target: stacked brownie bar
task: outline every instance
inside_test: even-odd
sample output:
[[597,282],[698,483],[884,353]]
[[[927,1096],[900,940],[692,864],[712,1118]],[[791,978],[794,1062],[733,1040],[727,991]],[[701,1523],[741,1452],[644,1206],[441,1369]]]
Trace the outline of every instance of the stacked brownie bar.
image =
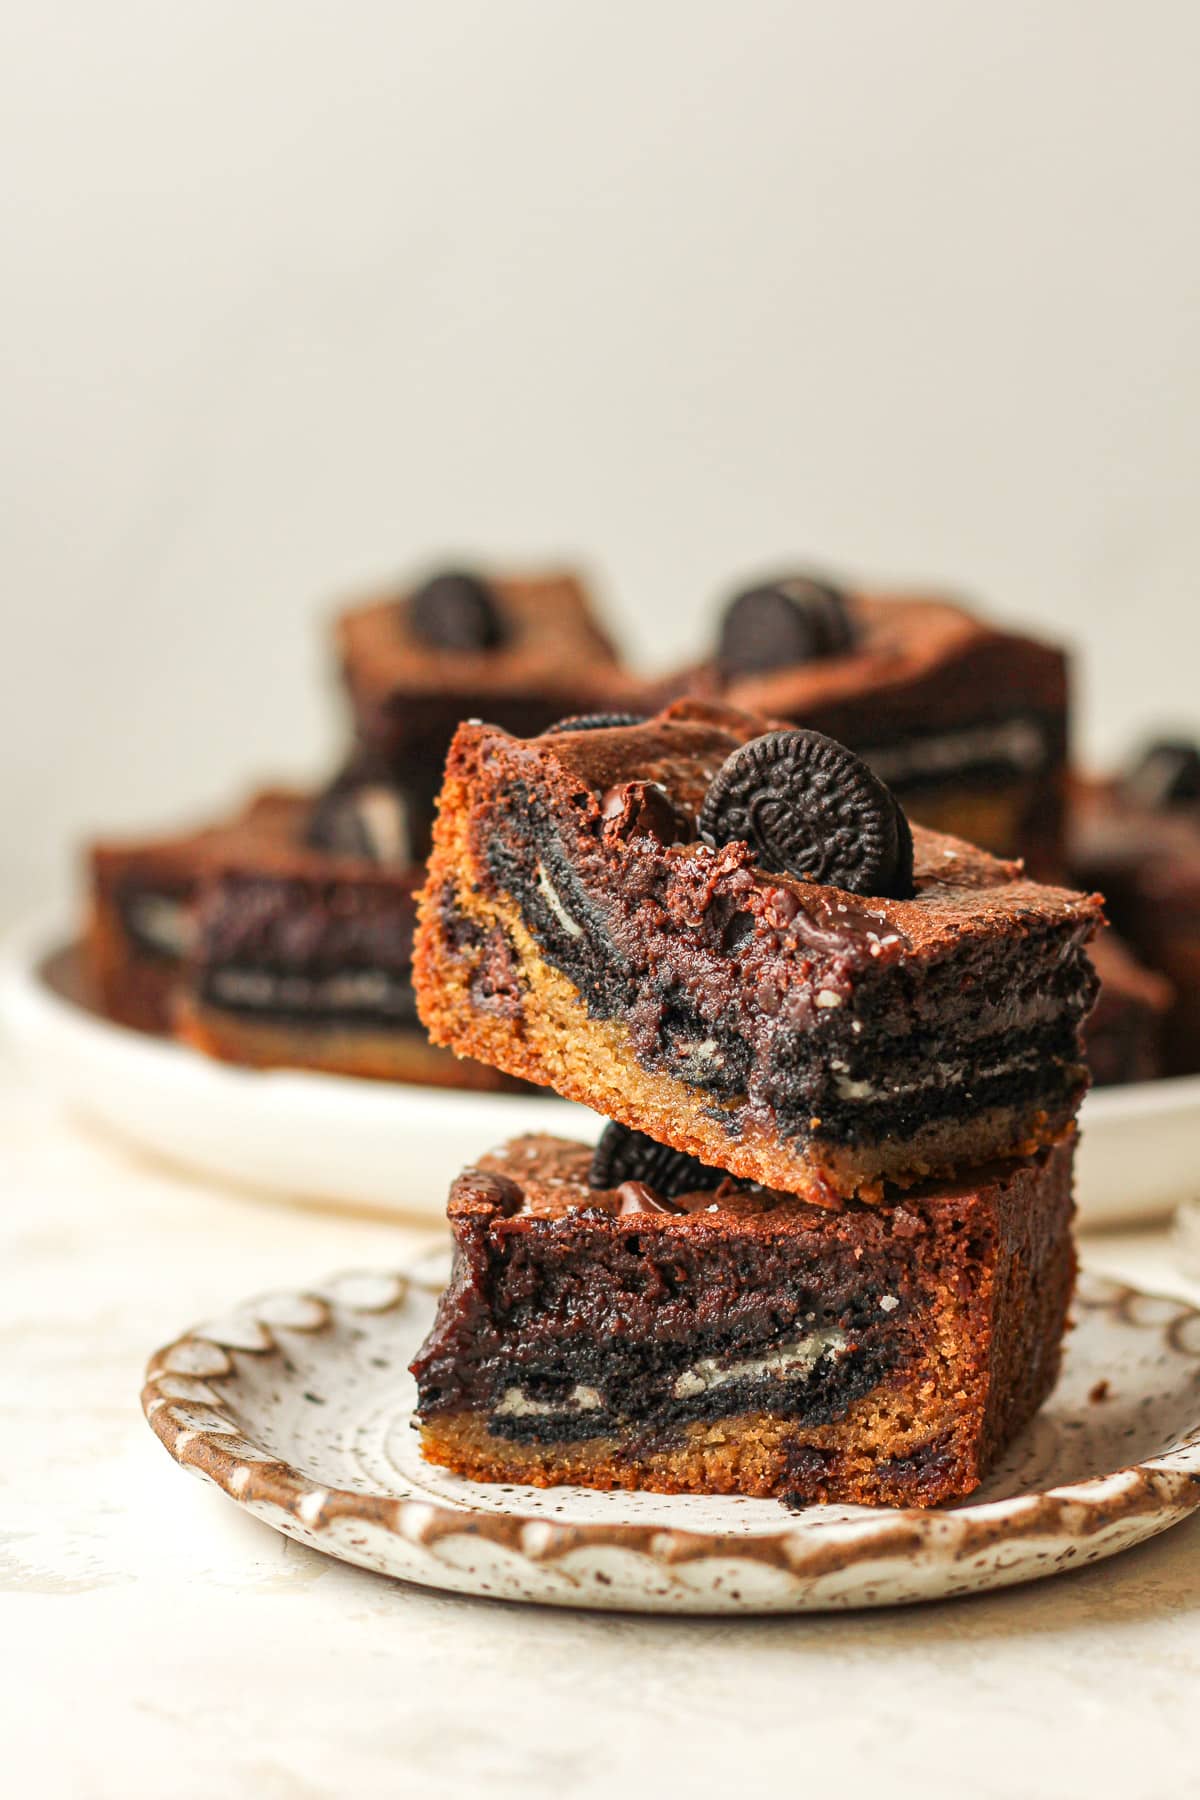
[[418,1008],[433,1042],[590,1105],[611,1119],[594,1151],[542,1137],[516,1141],[466,1172],[450,1195],[456,1266],[431,1336],[415,1361],[425,1454],[474,1478],[925,1505],[968,1493],[1053,1385],[1073,1275],[1071,1175],[1075,1115],[1086,1084],[1080,1030],[1097,988],[1087,944],[1102,920],[1098,899],[1031,882],[1021,867],[909,822],[897,799],[863,760],[816,729],[781,727],[723,704],[683,701],[644,721],[570,719],[530,740],[479,723],[461,727],[451,748],[413,956]]

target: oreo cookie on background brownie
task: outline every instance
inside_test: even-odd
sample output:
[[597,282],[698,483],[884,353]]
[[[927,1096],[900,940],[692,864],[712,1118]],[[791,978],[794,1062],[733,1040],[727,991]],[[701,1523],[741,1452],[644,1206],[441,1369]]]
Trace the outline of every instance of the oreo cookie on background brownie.
[[414,1360],[423,1452],[428,1459],[476,1480],[746,1494],[792,1500],[927,1506],[969,1494],[1053,1386],[1073,1278],[1071,1144],[894,1197],[886,1209],[852,1206],[837,1213],[709,1171],[697,1186],[655,1187],[653,1167],[633,1154],[634,1177],[599,1187],[595,1154],[585,1146],[536,1135],[517,1140],[465,1172],[451,1189],[448,1212],[455,1245],[454,1268],[429,1336]]
[[[489,725],[463,725],[450,754],[413,960],[418,1007],[433,1041],[549,1087],[710,1166],[835,1207],[855,1195],[879,1201],[886,1183],[909,1184],[996,1156],[1022,1155],[1067,1136],[1087,1081],[1079,1033],[1097,986],[1085,947],[1103,918],[1098,899],[1032,883],[1019,866],[906,822],[891,793],[844,748],[809,730],[776,731],[768,722],[716,704],[679,703],[640,725],[517,739]],[[509,974],[502,1006],[483,972],[501,952]]]
[[484,717],[524,734],[534,734],[567,715],[637,710],[641,685],[623,667],[611,639],[598,620],[583,580],[571,571],[550,569],[525,573],[489,573],[452,566],[432,573],[409,591],[385,593],[350,607],[335,623],[337,650],[361,742],[400,782],[422,778],[437,782],[454,729],[465,718]]
[[1068,663],[1061,647],[998,627],[962,605],[935,595],[854,590],[802,572],[762,580],[727,601],[718,620],[711,658],[684,678],[683,690],[699,698],[717,698],[763,716],[813,727],[856,750],[891,787],[913,820],[965,838],[1000,855],[1023,855],[1035,873],[1056,879],[1063,867],[1063,813],[1068,733]]

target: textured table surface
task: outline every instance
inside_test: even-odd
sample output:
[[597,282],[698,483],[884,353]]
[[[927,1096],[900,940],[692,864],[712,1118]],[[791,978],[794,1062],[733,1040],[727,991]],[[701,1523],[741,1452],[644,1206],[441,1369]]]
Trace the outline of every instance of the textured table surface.
[[[811,1790],[816,1781],[836,1795],[1157,1796],[1194,1791],[1196,1693],[1200,1692],[1200,1516],[1120,1559],[1032,1588],[893,1613],[738,1622],[575,1614],[443,1596],[364,1575],[286,1541],[176,1470],[143,1424],[137,1398],[147,1353],[192,1322],[258,1290],[310,1282],[341,1267],[390,1265],[430,1241],[428,1232],[306,1212],[219,1190],[140,1160],[56,1115],[0,1060],[4,1196],[0,1214],[0,1405],[5,1425],[0,1453],[0,1730],[6,1794],[117,1800],[181,1795],[290,1800],[347,1795],[582,1796]],[[1194,1297],[1164,1233],[1089,1238],[1084,1251],[1092,1266]]]

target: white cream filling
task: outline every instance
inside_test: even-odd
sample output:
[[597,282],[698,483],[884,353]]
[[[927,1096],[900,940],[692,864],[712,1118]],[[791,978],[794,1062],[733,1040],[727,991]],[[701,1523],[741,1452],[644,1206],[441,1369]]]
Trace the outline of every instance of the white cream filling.
[[1016,718],[997,724],[962,728],[911,740],[901,745],[866,750],[863,754],[873,771],[886,782],[942,775],[968,769],[972,764],[1006,762],[1018,773],[1031,773],[1043,765],[1046,755],[1044,733],[1029,719]]
[[846,1065],[833,1061],[835,1090],[839,1098],[850,1100],[866,1100],[884,1096],[895,1097],[909,1095],[935,1087],[961,1085],[968,1080],[993,1079],[1032,1065],[1037,1058],[1031,1053],[1016,1055],[982,1067],[966,1062],[938,1063],[933,1072],[917,1080],[901,1083],[884,1080],[874,1083],[868,1080],[855,1080],[842,1072]]
[[536,884],[539,892],[547,905],[568,935],[577,939],[584,935],[583,929],[568,912],[550,880],[543,864],[539,860],[536,870]]
[[742,1379],[767,1378],[784,1381],[808,1375],[826,1353],[843,1351],[847,1342],[846,1335],[835,1327],[809,1333],[784,1343],[762,1356],[724,1363],[712,1358],[703,1358],[677,1377],[672,1390],[673,1397],[679,1399],[691,1398],[725,1384]]
[[513,1386],[506,1389],[499,1404],[494,1409],[495,1416],[507,1417],[548,1416],[597,1410],[602,1406],[601,1397],[595,1387],[577,1383],[563,1401],[551,1401],[529,1398],[521,1386]]
[[215,997],[229,1005],[250,1008],[320,1007],[329,1010],[367,1008],[383,1005],[395,990],[396,980],[381,971],[345,972],[321,979],[256,970],[223,969],[212,974],[210,986]]
[[182,958],[190,949],[195,934],[187,902],[160,894],[146,893],[131,897],[127,903],[126,914],[130,932],[163,955]]
[[[837,1328],[816,1330],[785,1342],[761,1356],[723,1363],[714,1358],[703,1358],[677,1376],[670,1393],[673,1399],[690,1399],[728,1383],[742,1379],[767,1378],[784,1382],[809,1375],[823,1356],[846,1349],[847,1335]],[[595,1411],[602,1407],[602,1397],[595,1387],[577,1383],[563,1400],[549,1401],[530,1397],[520,1385],[507,1387],[493,1413],[499,1417],[519,1418],[556,1416]]]

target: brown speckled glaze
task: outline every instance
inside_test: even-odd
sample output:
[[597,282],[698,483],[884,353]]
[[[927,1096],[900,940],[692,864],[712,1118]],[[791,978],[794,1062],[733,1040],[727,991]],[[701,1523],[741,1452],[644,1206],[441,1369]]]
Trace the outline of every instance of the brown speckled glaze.
[[434,1271],[415,1267],[405,1274],[348,1274],[307,1293],[268,1295],[181,1337],[151,1358],[142,1403],[153,1430],[177,1462],[220,1488],[251,1514],[307,1545],[371,1570],[443,1589],[539,1603],[659,1612],[784,1612],[838,1610],[949,1597],[1044,1577],[1111,1556],[1171,1526],[1200,1505],[1200,1311],[1090,1276],[1082,1280],[1062,1378],[1042,1413],[971,1502],[938,1512],[820,1506],[795,1516],[769,1501],[486,1487],[456,1479],[421,1462],[411,1421],[413,1389],[404,1368],[429,1324],[439,1283]]

